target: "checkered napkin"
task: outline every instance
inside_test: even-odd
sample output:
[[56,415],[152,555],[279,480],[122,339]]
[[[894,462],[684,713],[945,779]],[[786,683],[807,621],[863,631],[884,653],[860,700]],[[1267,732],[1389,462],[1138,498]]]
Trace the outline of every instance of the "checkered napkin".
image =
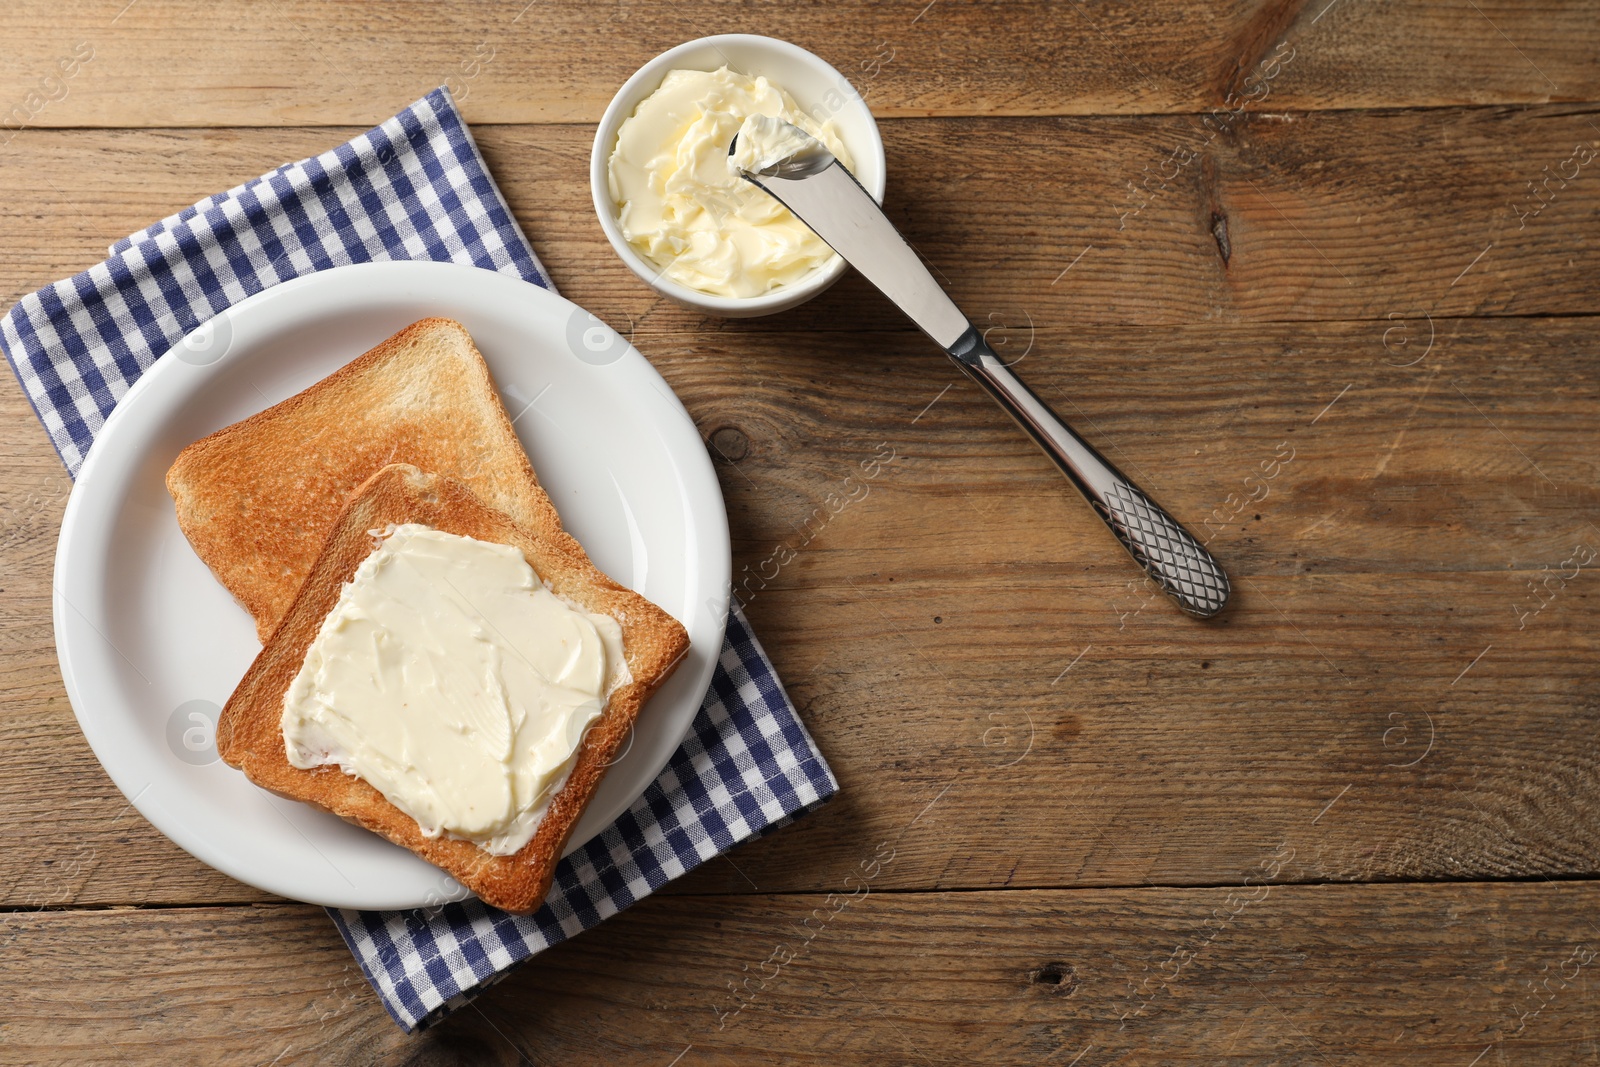
[[[508,209],[447,91],[442,87],[369,132],[318,156],[290,164],[180,212],[112,246],[108,260],[26,297],[0,321],[0,339],[20,383],[68,468],[76,476],[96,434],[119,399],[154,360],[213,314],[275,283],[332,266],[376,260],[427,259],[474,265],[552,287]],[[660,776],[615,824],[559,864],[552,893],[535,915],[520,918],[472,901],[410,913],[329,912],[392,1016],[409,1032],[434,1022],[504,975],[515,964],[596,924],[698,865],[828,800],[838,787],[735,604],[710,689],[685,741]]]

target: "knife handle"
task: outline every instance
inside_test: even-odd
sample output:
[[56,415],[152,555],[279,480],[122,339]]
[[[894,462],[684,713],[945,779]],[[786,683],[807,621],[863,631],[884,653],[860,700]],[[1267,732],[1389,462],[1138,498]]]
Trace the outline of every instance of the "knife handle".
[[948,351],[951,358],[1010,414],[1078,488],[1137,563],[1187,614],[1202,618],[1214,617],[1224,608],[1231,590],[1226,573],[1200,542],[1069,427],[1055,412],[1017,377],[984,340],[977,327],[970,327]]

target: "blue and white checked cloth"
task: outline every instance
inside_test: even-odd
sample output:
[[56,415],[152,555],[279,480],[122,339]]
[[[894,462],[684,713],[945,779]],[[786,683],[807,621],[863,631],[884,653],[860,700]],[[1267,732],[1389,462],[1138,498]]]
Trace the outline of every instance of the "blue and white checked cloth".
[[[432,258],[508,273],[550,289],[549,281],[489,174],[447,91],[442,87],[369,132],[318,156],[290,164],[182,211],[112,246],[108,260],[24,298],[0,322],[0,339],[19,381],[71,473],[76,474],[106,417],[140,374],[182,337],[222,309],[277,282],[333,266],[376,260]],[[410,913],[329,912],[391,1014],[408,1031],[433,1023],[505,974],[515,964],[598,923],[700,864],[827,801],[838,788],[737,606],[733,607],[713,683],[685,741],[646,793],[611,827],[560,863],[550,896],[532,917],[513,916],[473,901]]]

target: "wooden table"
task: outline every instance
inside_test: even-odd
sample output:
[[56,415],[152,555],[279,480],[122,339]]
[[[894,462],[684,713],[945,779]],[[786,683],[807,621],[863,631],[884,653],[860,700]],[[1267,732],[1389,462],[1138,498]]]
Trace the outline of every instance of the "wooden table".
[[[159,0],[11,1],[2,15],[0,285],[5,303],[101,258],[108,243],[199,198],[344,140],[448,80],[518,218],[564,292],[630,335],[684,399],[716,459],[749,614],[843,788],[824,810],[714,863],[533,963],[432,1032],[408,1038],[388,1020],[322,910],[265,896],[196,862],[133,813],[83,743],[64,694],[51,641],[50,570],[68,480],[13,380],[0,384],[0,686],[1,1061],[22,1062],[849,1064],[1564,1064],[1600,1058],[1596,616],[1600,616],[1600,370],[1593,317],[1600,285],[1600,5],[1496,0],[965,4],[453,3],[354,6],[318,0],[202,5]],[[585,183],[593,122],[626,74],[670,44],[724,30],[769,33],[815,50],[853,78],[880,117],[889,160],[888,212],[1037,389],[1205,539],[1235,577],[1235,606],[1212,625],[1186,619],[1149,591],[1110,536],[1038,451],[873,291],[854,276],[800,311],[754,322],[704,319],[655,298],[608,250]],[[830,921],[773,977],[772,955],[819,906]],[[886,458],[863,497],[843,480],[873,455]],[[829,899],[877,857],[867,892]]]

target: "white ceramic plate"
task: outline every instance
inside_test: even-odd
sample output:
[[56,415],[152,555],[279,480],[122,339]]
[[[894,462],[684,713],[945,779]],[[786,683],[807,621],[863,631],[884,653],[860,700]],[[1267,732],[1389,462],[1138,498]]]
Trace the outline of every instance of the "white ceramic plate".
[[124,397],[96,440],[66,507],[56,561],[53,609],[57,649],[68,695],[90,745],[118,787],[152,824],[200,860],[259,889],[322,905],[376,909],[420,907],[470,895],[455,881],[407,851],[325,813],[266,793],[217,758],[212,734],[217,713],[259,650],[251,620],[194,553],[178,528],[164,474],[183,446],[304,389],[413,321],[435,315],[456,318],[469,329],[490,367],[523,444],[565,524],[603,571],[661,606],[686,625],[691,654],[642,712],[631,746],[606,775],[571,840],[574,848],[607,827],[644,791],[681,742],[704,696],[722,641],[731,566],[725,507],[705,446],[683,407],[646,359],[597,319],[541,288],[491,271],[441,263],[393,262],[334,268],[281,284],[236,304],[161,358]]

